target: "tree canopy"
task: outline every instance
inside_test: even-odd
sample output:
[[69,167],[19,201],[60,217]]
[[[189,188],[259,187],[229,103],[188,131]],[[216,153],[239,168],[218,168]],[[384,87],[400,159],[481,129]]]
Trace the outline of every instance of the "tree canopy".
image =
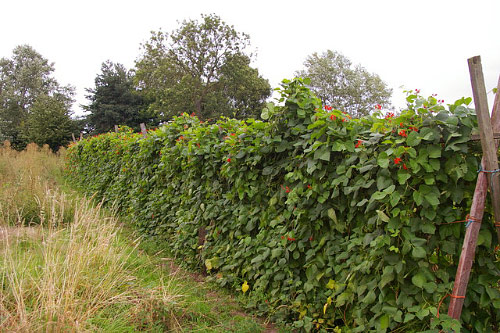
[[[22,149],[28,142],[30,136],[27,125],[29,118],[38,99],[43,98],[44,102],[40,104],[39,109],[42,105],[47,105],[46,100],[50,97],[51,102],[65,109],[65,118],[70,119],[70,110],[73,99],[74,89],[70,86],[61,86],[52,76],[55,64],[51,63],[29,45],[20,45],[13,49],[12,58],[0,58],[0,140],[10,140],[14,148]],[[68,143],[61,141],[60,145]]]
[[95,81],[95,88],[85,90],[90,94],[86,96],[91,103],[83,108],[91,113],[87,117],[87,123],[90,131],[94,133],[103,133],[112,130],[115,125],[125,125],[138,130],[140,123],[148,123],[155,122],[154,117],[150,114],[144,111],[145,105],[144,98],[134,89],[134,73],[128,70],[121,64],[112,62],[108,60],[101,65],[101,73],[96,76]]
[[320,55],[317,52],[307,57],[304,63],[305,69],[296,72],[297,76],[311,78],[310,89],[321,99],[323,103],[348,113],[354,117],[358,117],[369,114],[378,105],[389,107],[392,91],[381,79],[377,74],[370,73],[360,65],[354,66],[350,60],[338,52],[328,50]]
[[202,21],[191,20],[182,22],[181,26],[170,34],[160,31],[152,33],[150,40],[143,45],[143,53],[136,63],[136,85],[151,102],[150,109],[155,111],[164,121],[183,112],[194,112],[203,119],[212,118],[222,115],[240,118],[258,115],[271,90],[268,81],[260,76],[257,69],[250,67],[251,55],[244,52],[249,45],[249,36],[238,32],[215,15],[202,15]]

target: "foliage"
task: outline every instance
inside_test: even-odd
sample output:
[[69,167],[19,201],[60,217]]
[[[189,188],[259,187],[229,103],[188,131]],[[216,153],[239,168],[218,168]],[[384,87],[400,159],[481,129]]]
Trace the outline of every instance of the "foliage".
[[133,73],[129,71],[121,64],[105,61],[101,67],[101,73],[96,76],[95,81],[95,88],[91,89],[87,89],[88,94],[87,97],[91,103],[83,108],[91,114],[87,115],[89,131],[96,134],[108,132],[113,129],[115,125],[125,125],[139,130],[140,123],[157,125],[157,122],[152,115],[142,111],[146,106],[144,99],[134,88]]
[[377,104],[384,106],[386,109],[390,104],[390,100],[392,93],[392,89],[388,88],[385,82],[383,82],[377,74],[370,73],[365,69],[359,65],[353,67],[352,62],[342,54],[329,50],[320,55],[314,53],[306,58],[305,64],[305,70],[301,70],[297,72],[297,76],[310,78],[310,89],[322,100],[323,104],[327,104],[346,112],[355,118],[365,116],[372,112]]
[[465,227],[453,221],[463,220],[470,207],[477,173],[479,147],[468,139],[476,126],[475,116],[469,108],[470,98],[458,101],[447,108],[433,97],[426,99],[414,93],[407,95],[408,108],[398,116],[376,112],[372,116],[356,119],[321,103],[304,85],[310,83],[297,79],[283,82],[279,106],[269,103],[261,115],[267,121],[222,119],[213,125],[184,114],[144,138],[125,130],[85,140],[69,149],[69,177],[99,197],[115,203],[131,216],[143,232],[161,237],[186,264],[205,268],[218,283],[248,295],[250,304],[278,319],[293,322],[294,327],[306,330],[340,329],[344,332],[437,330],[462,328],[462,332],[498,330],[499,304],[500,252],[495,251],[490,211],[485,213],[461,324],[446,315],[446,304],[441,305],[440,318],[436,318],[439,299],[451,292]]
[[270,84],[259,75],[257,70],[250,67],[250,56],[246,54],[245,50],[249,44],[249,38],[246,34],[238,33],[233,27],[228,25],[215,15],[202,15],[202,21],[184,21],[178,29],[169,35],[161,31],[153,32],[149,41],[143,45],[144,54],[137,62],[137,86],[151,102],[150,109],[157,113],[165,121],[188,110],[194,110],[201,119],[215,118],[222,115],[240,118],[258,115],[266,98],[270,96]]
[[47,144],[53,151],[57,151],[60,147],[66,145],[72,138],[72,134],[77,130],[75,121],[72,120],[64,103],[51,96],[42,95],[37,98],[32,107],[30,113],[27,118],[24,133],[29,142],[33,142],[41,146]]
[[42,96],[51,98],[63,104],[68,115],[71,106],[73,93],[73,88],[69,86],[60,86],[58,82],[51,76],[55,66],[37,52],[30,45],[21,45],[14,48],[12,59],[4,58],[0,59],[0,139],[5,140],[9,140],[16,149],[23,149],[28,142],[25,132],[25,128],[26,122],[37,99]]

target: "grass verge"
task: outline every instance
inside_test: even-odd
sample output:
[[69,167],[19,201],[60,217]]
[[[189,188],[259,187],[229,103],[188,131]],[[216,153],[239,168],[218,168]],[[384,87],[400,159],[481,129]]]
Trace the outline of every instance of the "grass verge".
[[140,240],[134,232],[120,224],[115,214],[88,199],[61,191],[57,181],[61,180],[63,160],[45,148],[40,149],[31,144],[24,152],[15,152],[5,145],[0,150],[0,331],[33,332],[45,331],[56,332],[135,332],[139,331],[158,332],[256,332],[269,331],[261,322],[245,314],[229,295],[212,291],[212,286],[182,270],[160,253],[154,241]]

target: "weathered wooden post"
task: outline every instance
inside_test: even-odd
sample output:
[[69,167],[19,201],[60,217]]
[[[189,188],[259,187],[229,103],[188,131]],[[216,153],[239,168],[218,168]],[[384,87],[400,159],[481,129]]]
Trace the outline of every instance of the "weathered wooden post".
[[114,131],[117,132],[119,131],[118,125],[114,125]]
[[[494,199],[499,195],[500,185],[495,175],[498,168],[497,150],[493,137],[493,130],[491,121],[494,122],[495,129],[499,127],[500,118],[498,104],[496,102],[494,106],[492,121],[490,119],[483,74],[481,64],[481,58],[478,56],[468,59],[468,61],[474,100],[477,116],[483,153],[482,164],[482,172],[479,172],[470,213],[468,217],[467,227],[456,275],[448,312],[449,316],[456,319],[460,318],[465,297],[472,264],[474,260],[478,236],[481,223],[483,217],[488,185],[489,182]],[[498,208],[494,208],[496,219],[500,218],[500,209],[497,215],[497,209],[500,208],[500,202],[496,202],[493,206],[499,206]]]
[[80,132],[80,141],[83,140],[83,132]]
[[72,138],[74,144],[76,141],[76,139],[74,133],[72,133]]
[[147,132],[146,127],[144,123],[140,123],[141,132],[144,138],[147,136]]

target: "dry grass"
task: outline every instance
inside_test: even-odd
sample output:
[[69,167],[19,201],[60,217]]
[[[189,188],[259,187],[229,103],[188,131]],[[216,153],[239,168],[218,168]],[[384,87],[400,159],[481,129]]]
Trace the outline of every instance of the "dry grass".
[[26,151],[18,153],[5,146],[0,151],[0,331],[31,332],[106,331],[111,322],[121,320],[123,326],[120,330],[150,330],[155,327],[161,330],[174,330],[179,327],[172,312],[172,306],[178,298],[172,290],[170,283],[165,283],[163,279],[150,288],[145,288],[137,279],[137,272],[142,265],[137,260],[136,249],[120,239],[117,221],[113,215],[105,215],[99,204],[95,207],[89,199],[72,199],[57,189],[54,178],[61,168],[61,159],[45,149],[40,150],[30,145]]

